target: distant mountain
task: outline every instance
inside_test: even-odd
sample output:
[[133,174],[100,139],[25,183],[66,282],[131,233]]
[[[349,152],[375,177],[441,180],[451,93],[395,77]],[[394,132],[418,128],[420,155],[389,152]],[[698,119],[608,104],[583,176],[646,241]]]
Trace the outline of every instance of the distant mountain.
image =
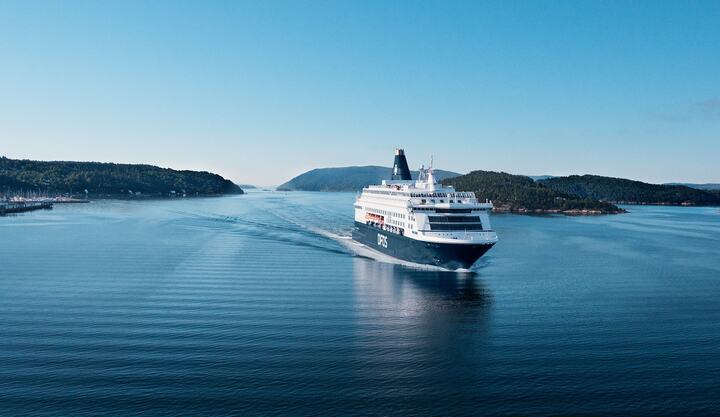
[[142,165],[87,162],[17,160],[0,157],[0,192],[15,191],[38,191],[56,193],[85,194],[86,189],[90,197],[111,197],[132,195],[155,196],[186,195],[190,196],[201,195],[242,194],[243,190],[231,181],[213,173],[184,170],[180,171],[148,165]]
[[442,181],[443,185],[451,185],[456,189],[462,191],[474,191],[480,200],[488,199],[492,200],[496,211],[502,211],[528,213],[598,214],[622,213],[623,210],[610,203],[599,201],[593,198],[581,197],[569,193],[559,192],[549,188],[527,176],[509,174],[502,172],[480,171],[474,171],[468,174]]
[[243,189],[256,189],[257,187],[255,185],[247,184],[239,184],[237,185]]
[[625,179],[590,175],[559,177],[541,181],[541,184],[556,191],[609,202],[624,204],[692,205],[720,205],[720,194],[681,185],[660,185]]
[[663,185],[679,185],[686,186],[692,188],[704,190],[720,190],[720,184],[718,183],[706,183],[702,184],[688,183],[667,183]]
[[[370,184],[378,184],[383,180],[390,179],[392,174],[392,169],[387,167],[375,166],[355,166],[353,167],[323,168],[311,170],[295,177],[289,181],[277,187],[278,190],[291,191],[357,191]],[[436,169],[434,172],[437,179],[440,180],[461,175],[458,173]],[[412,171],[413,178],[417,178],[418,171]]]

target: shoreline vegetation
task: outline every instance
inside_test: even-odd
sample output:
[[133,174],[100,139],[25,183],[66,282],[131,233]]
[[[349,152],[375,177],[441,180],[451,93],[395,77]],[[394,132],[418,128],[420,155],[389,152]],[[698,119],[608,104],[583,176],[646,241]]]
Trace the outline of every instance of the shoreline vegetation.
[[487,199],[493,202],[494,211],[502,213],[533,214],[597,215],[625,213],[627,211],[608,202],[554,190],[526,176],[507,174],[509,173],[477,170],[461,176],[442,181],[442,185],[451,185],[458,190],[475,192],[479,199]]
[[700,189],[677,184],[651,184],[628,179],[590,175],[574,175],[565,177],[558,177],[537,181],[543,185],[556,191],[576,195],[582,198],[588,198],[611,202],[615,204],[636,205],[700,206],[720,206],[720,193],[714,190]]
[[[714,206],[720,206],[720,191],[698,189],[676,184],[656,185],[626,179],[588,175],[563,177],[547,176],[535,179],[528,176],[489,171],[476,171],[463,175],[442,171],[441,184],[454,186],[458,190],[475,192],[479,199],[489,199],[494,203],[494,212],[503,213],[531,214],[596,215],[627,213],[620,205]],[[335,191],[358,192],[365,186],[376,183],[389,177],[390,168],[374,167],[347,167],[315,169],[304,173],[277,187],[278,191]]]
[[[591,175],[532,178],[527,176],[480,170],[463,175],[451,171],[435,170],[436,176],[443,185],[452,185],[458,190],[475,192],[479,199],[487,199],[493,202],[496,213],[587,215],[618,214],[628,212],[616,205],[716,206],[720,206],[720,190],[693,188],[678,184],[651,184],[626,179]],[[209,197],[244,194],[242,187],[216,174],[203,171],[176,170],[149,165],[87,162],[18,160],[0,157],[0,197],[29,201],[51,201],[57,203],[86,202],[92,199],[160,199],[194,197]],[[390,176],[391,168],[376,166],[355,166],[314,169],[302,174],[277,187],[278,191],[359,191],[365,186],[380,182]]]
[[25,195],[29,198],[49,197],[56,198],[61,196],[72,199],[145,199],[219,196],[245,193],[242,188],[219,175],[203,171],[176,170],[149,165],[90,162],[19,160],[0,157],[0,194],[10,195]]
[[628,211],[619,207],[615,210],[587,209],[535,209],[519,208],[508,205],[496,205],[493,203],[494,206],[492,211],[496,213],[522,214],[533,215],[559,214],[571,216],[587,216],[602,215],[627,213]]

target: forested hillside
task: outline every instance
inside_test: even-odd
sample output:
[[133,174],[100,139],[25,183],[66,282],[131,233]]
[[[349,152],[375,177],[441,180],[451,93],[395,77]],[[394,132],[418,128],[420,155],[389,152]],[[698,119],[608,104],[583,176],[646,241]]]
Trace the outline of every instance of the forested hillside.
[[37,191],[55,193],[85,194],[85,189],[90,197],[133,195],[165,196],[185,194],[189,196],[202,195],[243,194],[242,189],[232,182],[216,174],[194,171],[180,171],[148,165],[117,164],[111,163],[55,161],[50,162],[2,158],[0,160],[0,192],[15,191]]
[[681,185],[660,185],[625,179],[592,175],[574,175],[566,177],[558,177],[539,181],[540,183],[556,191],[600,200],[626,204],[651,204],[674,205],[720,205],[720,194]]
[[474,171],[469,174],[444,180],[442,184],[454,186],[458,191],[474,191],[480,200],[491,199],[498,211],[526,212],[556,212],[592,214],[617,213],[623,212],[623,210],[610,203],[595,200],[553,190],[526,176],[506,174],[501,172],[479,171]]

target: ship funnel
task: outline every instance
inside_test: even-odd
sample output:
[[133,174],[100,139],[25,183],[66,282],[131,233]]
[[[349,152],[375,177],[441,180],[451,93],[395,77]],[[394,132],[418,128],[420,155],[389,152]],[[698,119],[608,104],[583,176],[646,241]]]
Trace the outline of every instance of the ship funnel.
[[410,170],[403,149],[395,149],[395,156],[394,163],[391,180],[412,180]]

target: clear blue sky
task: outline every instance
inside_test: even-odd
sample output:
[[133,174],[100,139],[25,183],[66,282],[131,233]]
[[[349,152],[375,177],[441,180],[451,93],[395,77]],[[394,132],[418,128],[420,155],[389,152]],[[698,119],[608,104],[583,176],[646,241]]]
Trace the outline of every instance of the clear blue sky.
[[530,174],[594,173],[652,181],[720,182],[720,1],[521,1],[403,1],[224,2],[216,1],[50,1],[0,1],[0,155],[16,158],[113,161],[156,164],[175,168],[212,170],[241,183],[276,184],[312,167],[377,164],[391,165],[393,147],[405,147],[413,168],[434,154],[437,167],[464,172],[481,169]]

